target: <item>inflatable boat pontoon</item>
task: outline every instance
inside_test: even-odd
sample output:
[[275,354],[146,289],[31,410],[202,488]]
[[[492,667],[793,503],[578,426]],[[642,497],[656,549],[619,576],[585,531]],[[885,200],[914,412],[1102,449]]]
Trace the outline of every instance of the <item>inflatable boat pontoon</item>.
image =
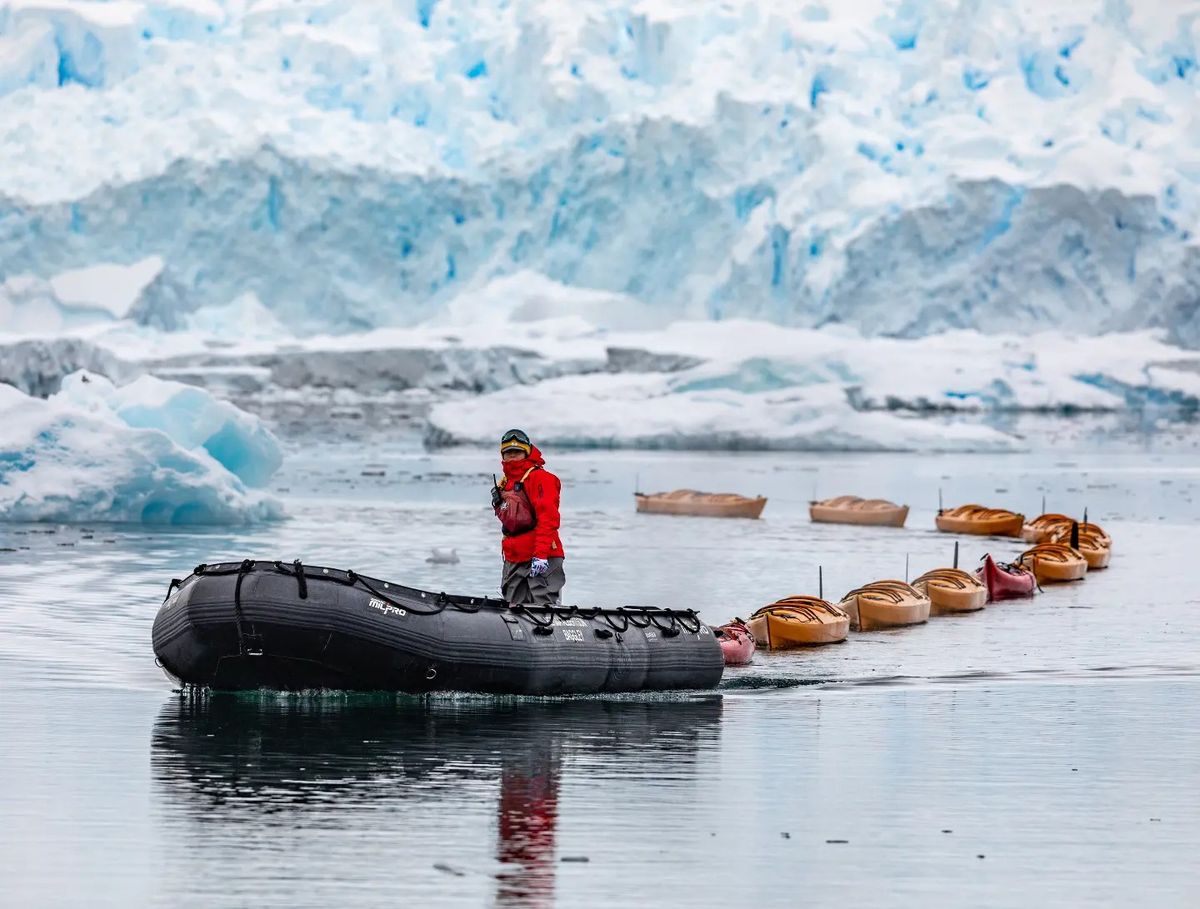
[[198,566],[186,580],[173,580],[153,625],[153,648],[160,665],[183,683],[228,690],[265,688],[287,690],[326,688],[367,691],[459,691],[540,695],[714,688],[723,672],[722,650],[715,636],[693,611],[653,608],[511,607],[496,599],[428,592],[340,570],[293,563],[248,561]]

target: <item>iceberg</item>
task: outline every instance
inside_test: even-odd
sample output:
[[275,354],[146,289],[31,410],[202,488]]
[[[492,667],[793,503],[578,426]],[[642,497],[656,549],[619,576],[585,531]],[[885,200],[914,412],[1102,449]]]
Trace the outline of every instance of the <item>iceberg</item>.
[[988,427],[961,423],[944,423],[886,413],[856,411],[841,388],[828,384],[770,392],[742,392],[723,389],[689,391],[674,380],[660,376],[603,375],[562,378],[482,396],[437,404],[430,414],[427,440],[430,445],[490,444],[512,425],[528,426],[540,443],[562,447],[715,450],[892,451],[1010,451],[1019,449],[1019,440]]
[[283,517],[282,507],[275,499],[248,487],[265,483],[282,461],[278,444],[257,419],[196,389],[144,376],[122,388],[97,375],[81,371],[64,378],[62,391],[45,400],[31,397],[10,386],[0,384],[0,520],[80,522],[93,521],[138,522],[151,524],[248,523]]
[[[1024,441],[983,424],[1003,414],[1150,411],[1165,419],[1190,418],[1200,409],[1200,356],[1169,345],[1152,331],[1079,338],[1049,332],[1022,337],[959,331],[913,340],[865,337],[849,329],[792,329],[746,320],[678,323],[660,331],[581,336],[572,342],[559,337],[544,346],[581,361],[592,345],[607,344],[610,368],[525,382],[480,397],[439,401],[431,408],[427,441],[433,445],[489,442],[510,425],[521,425],[550,444],[590,447],[837,450],[992,451],[1024,448]],[[530,342],[537,344],[536,326],[529,324]]]
[[1104,332],[1162,329],[1174,343],[1200,348],[1200,21],[1190,4],[1136,4],[1107,0],[1045,5],[953,0],[734,0],[716,5],[677,0],[430,0],[364,4],[323,0],[245,3],[241,0],[9,0],[0,17],[0,279],[157,259],[163,266],[130,313],[150,325],[186,329],[189,313],[253,296],[296,336],[423,324],[501,279],[556,283],[597,295],[589,308],[653,328],[680,319],[752,318],[797,327],[848,325],[866,334],[917,337],[948,330]]

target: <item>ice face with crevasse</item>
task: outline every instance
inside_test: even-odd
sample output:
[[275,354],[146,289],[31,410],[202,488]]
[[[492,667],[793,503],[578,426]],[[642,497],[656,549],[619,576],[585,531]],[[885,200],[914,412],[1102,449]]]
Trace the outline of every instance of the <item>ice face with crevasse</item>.
[[281,463],[280,446],[256,418],[195,388],[146,376],[119,388],[101,376],[80,371],[64,378],[62,390],[46,400],[32,397],[0,383],[0,519],[23,521],[114,521],[158,524],[245,523],[282,517],[282,508],[276,500],[248,487],[264,485]]
[[0,11],[0,258],[7,278],[158,258],[163,265],[134,313],[152,324],[183,328],[186,312],[252,295],[294,332],[339,331],[424,322],[464,291],[522,270],[591,292],[628,295],[656,319],[746,317],[799,326],[845,323],[868,333],[915,337],[949,328],[1084,333],[1161,327],[1178,343],[1200,346],[1200,253],[1194,227],[1200,210],[1200,19],[1195,2],[1147,3],[1107,0],[1061,4],[936,0],[738,0],[714,5],[678,0],[405,0],[393,3],[11,0]]

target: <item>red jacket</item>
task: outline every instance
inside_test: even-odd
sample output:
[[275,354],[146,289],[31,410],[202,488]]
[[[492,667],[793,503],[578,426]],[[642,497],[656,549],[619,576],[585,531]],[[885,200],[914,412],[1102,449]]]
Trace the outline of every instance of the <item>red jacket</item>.
[[557,476],[544,469],[544,460],[538,448],[534,447],[526,458],[501,462],[505,476],[500,482],[501,486],[519,481],[531,467],[536,467],[524,481],[524,488],[533,507],[538,522],[533,529],[523,534],[503,538],[502,548],[505,561],[517,563],[537,558],[547,559],[564,556],[562,544],[558,534],[560,523],[559,505],[561,484]]

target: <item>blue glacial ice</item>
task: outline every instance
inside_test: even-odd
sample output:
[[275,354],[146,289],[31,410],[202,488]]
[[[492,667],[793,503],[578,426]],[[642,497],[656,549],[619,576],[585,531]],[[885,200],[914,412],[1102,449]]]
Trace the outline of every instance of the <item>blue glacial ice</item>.
[[1200,347],[1200,156],[1200,20],[1190,3],[1135,4],[1112,0],[1036,5],[994,0],[855,0],[851,2],[623,0],[399,0],[395,3],[9,0],[0,17],[0,279],[158,257],[164,266],[134,313],[161,328],[187,327],[187,313],[252,295],[296,334],[418,324],[438,316],[455,297],[511,275],[530,272],[574,288],[627,296],[660,315],[655,320],[750,318],[803,327],[845,323],[869,334],[915,337],[954,328],[1085,333],[1164,328],[1176,342]]
[[30,397],[10,386],[0,384],[0,519],[14,521],[90,522],[107,521],[176,524],[211,523],[240,524],[282,517],[281,505],[271,497],[249,487],[264,485],[282,461],[278,443],[257,419],[192,387],[147,377],[118,388],[101,376],[80,371],[64,378],[62,390],[46,400]]

